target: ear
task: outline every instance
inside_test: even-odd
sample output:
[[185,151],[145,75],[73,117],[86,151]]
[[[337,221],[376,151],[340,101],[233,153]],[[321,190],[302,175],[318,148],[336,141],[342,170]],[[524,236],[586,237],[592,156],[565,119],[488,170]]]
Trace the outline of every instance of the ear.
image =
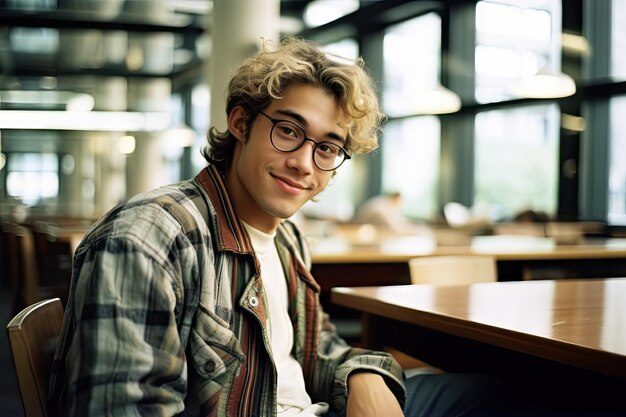
[[228,117],[228,129],[231,134],[241,142],[245,142],[248,121],[249,116],[246,110],[242,106],[238,105],[233,108],[230,113]]

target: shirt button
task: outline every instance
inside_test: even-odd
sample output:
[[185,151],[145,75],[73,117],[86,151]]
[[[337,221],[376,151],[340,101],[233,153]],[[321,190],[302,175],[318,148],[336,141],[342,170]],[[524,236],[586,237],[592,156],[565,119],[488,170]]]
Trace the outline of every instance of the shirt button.
[[256,307],[258,304],[258,298],[253,296],[249,298],[249,305],[252,307]]
[[211,360],[205,361],[204,368],[207,373],[210,373],[214,371],[215,369],[215,362]]

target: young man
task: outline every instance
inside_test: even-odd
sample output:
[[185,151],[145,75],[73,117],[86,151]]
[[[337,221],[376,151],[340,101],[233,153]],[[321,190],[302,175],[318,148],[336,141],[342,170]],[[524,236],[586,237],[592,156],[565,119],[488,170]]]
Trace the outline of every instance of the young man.
[[75,253],[74,272],[62,330],[52,370],[49,400],[53,413],[65,416],[121,416],[140,415],[163,416],[317,416],[327,414],[355,416],[401,416],[406,397],[401,369],[389,354],[350,348],[339,338],[319,306],[319,287],[309,272],[310,258],[301,234],[287,219],[325,188],[335,169],[354,154],[376,148],[376,134],[381,116],[370,81],[359,65],[344,65],[329,59],[310,43],[289,38],[273,51],[266,50],[245,62],[232,76],[227,103],[228,131],[211,130],[206,154],[209,164],[195,179],[139,195],[109,211],[92,229]]

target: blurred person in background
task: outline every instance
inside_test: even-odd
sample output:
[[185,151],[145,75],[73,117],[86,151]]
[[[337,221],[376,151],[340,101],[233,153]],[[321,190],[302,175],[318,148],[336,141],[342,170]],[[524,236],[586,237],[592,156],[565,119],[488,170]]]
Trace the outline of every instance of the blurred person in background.
[[354,223],[369,224],[382,228],[397,234],[416,234],[420,230],[417,225],[409,220],[402,211],[402,196],[400,192],[396,191],[392,191],[387,193],[369,198],[357,207],[353,220]]

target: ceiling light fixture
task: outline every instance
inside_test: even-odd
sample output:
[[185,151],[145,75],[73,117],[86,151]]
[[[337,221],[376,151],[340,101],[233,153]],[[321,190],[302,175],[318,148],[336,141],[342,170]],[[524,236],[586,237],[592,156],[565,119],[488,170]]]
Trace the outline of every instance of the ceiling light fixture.
[[42,107],[52,107],[61,105],[65,105],[68,110],[74,110],[89,111],[94,108],[95,102],[93,95],[85,93],[78,93],[70,91],[50,90],[4,90],[0,92],[0,102],[18,106],[29,106],[31,109],[33,106]]
[[359,0],[315,0],[307,3],[304,13],[303,19],[308,27],[318,27],[335,20],[356,10],[359,8]]
[[411,101],[410,108],[414,113],[419,114],[430,115],[445,114],[457,112],[461,107],[461,99],[455,92],[437,83],[436,87],[417,90]]
[[588,40],[584,36],[576,34],[570,33],[562,33],[561,42],[562,48],[565,52],[569,52],[577,55],[586,57],[590,55],[591,49]]
[[81,111],[40,111],[18,110],[0,110],[0,129],[45,130],[99,131],[124,132],[160,132],[170,127],[171,114],[165,112],[130,112],[96,111],[87,112]]
[[547,65],[538,72],[534,75],[522,77],[514,81],[510,86],[510,93],[519,98],[558,98],[572,96],[576,91],[576,86],[574,80],[569,75],[552,71]]

